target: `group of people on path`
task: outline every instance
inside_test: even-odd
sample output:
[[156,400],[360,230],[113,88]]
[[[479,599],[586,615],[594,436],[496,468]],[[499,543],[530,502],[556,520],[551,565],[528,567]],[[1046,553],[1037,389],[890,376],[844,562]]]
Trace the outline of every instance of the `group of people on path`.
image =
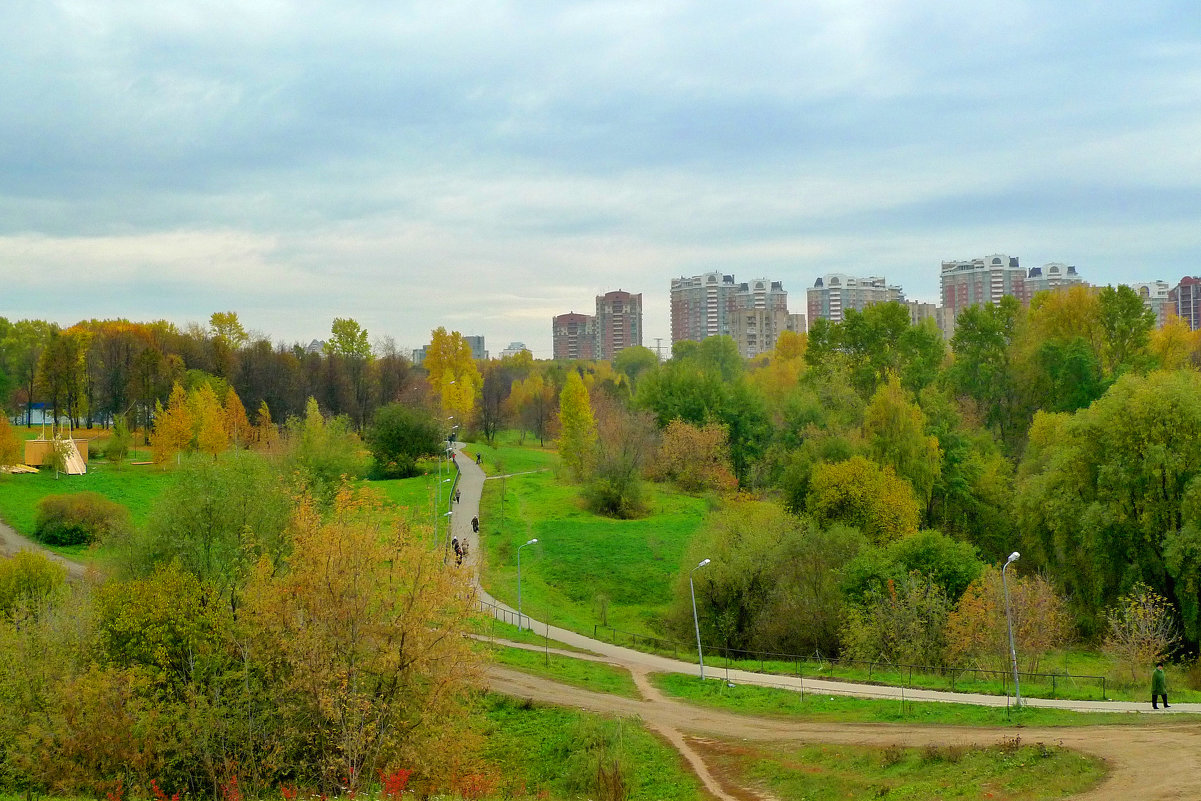
[[[451,540],[452,547],[454,551],[456,560],[456,566],[461,566],[464,560],[468,557],[469,543],[465,537],[461,542],[456,535]],[[478,534],[480,529],[478,516],[473,516],[471,522],[473,533]],[[453,503],[458,504],[461,500],[461,490],[456,487],[453,497]],[[482,453],[477,452],[475,459],[477,466],[482,462]]]

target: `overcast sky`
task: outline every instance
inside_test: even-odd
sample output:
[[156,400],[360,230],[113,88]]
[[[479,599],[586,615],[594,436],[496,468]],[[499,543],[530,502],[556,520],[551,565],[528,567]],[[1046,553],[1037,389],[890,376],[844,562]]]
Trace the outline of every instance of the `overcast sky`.
[[549,358],[551,316],[571,310],[593,312],[595,294],[619,288],[644,294],[646,344],[669,339],[669,279],[714,270],[783,281],[792,311],[804,312],[805,289],[828,271],[884,276],[914,299],[937,300],[939,261],[1001,253],[1019,256],[1024,267],[1066,261],[1095,283],[1178,278],[1201,271],[1201,10],[1194,0],[1035,3],[904,0],[828,0],[824,2],[351,2],[7,0],[0,4],[0,316],[73,322],[92,317],[206,322],[213,311],[235,309],[246,327],[287,343],[326,337],[333,317],[354,316],[374,337],[391,336],[402,346],[420,346],[438,324],[485,337],[494,355],[513,339]]

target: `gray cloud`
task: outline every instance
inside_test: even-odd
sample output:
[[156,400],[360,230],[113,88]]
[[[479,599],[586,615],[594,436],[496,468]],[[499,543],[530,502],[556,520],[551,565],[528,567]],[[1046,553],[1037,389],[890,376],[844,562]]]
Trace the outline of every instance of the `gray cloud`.
[[[204,319],[215,309],[238,308],[247,324],[286,340],[321,336],[334,316],[356,315],[372,332],[415,346],[443,322],[487,335],[494,350],[517,338],[547,353],[551,313],[590,308],[593,294],[616,286],[645,293],[648,335],[665,336],[669,278],[711,268],[783,279],[798,309],[814,276],[832,270],[888,275],[916,296],[937,295],[937,260],[1005,250],[1034,265],[1052,259],[1074,262],[1093,281],[1175,278],[1197,269],[1195,220],[1201,172],[1201,18],[1183,1],[1112,7],[1090,3],[815,2],[778,6],[706,3],[83,2],[16,0],[0,9],[0,255],[0,314],[74,319],[103,315]],[[57,288],[79,282],[112,287],[111,294],[72,297]]]

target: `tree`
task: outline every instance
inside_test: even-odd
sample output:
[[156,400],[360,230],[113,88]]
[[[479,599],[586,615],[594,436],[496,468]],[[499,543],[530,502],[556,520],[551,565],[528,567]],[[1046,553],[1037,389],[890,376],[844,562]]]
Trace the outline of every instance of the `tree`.
[[1110,285],[1101,289],[1098,297],[1099,311],[1099,322],[1103,336],[1101,353],[1106,373],[1111,376],[1119,374],[1127,368],[1147,361],[1151,330],[1155,329],[1155,313],[1145,306],[1141,297],[1129,286],[1119,285],[1116,289]]
[[1201,352],[1201,331],[1193,332],[1186,323],[1174,314],[1170,314],[1162,327],[1152,330],[1149,336],[1148,351],[1160,369],[1169,370],[1183,369],[1196,362],[1198,353]]
[[237,609],[240,590],[251,568],[263,556],[275,567],[282,569],[288,549],[285,531],[293,511],[291,492],[273,466],[262,455],[237,450],[221,461],[191,459],[183,466],[174,482],[153,502],[146,524],[127,545],[126,568],[136,575],[149,576],[158,566],[174,562],[216,590],[233,612]]
[[1130,372],[1119,379],[1101,399],[1071,415],[1036,413],[1019,471],[1016,494],[1019,529],[1024,533],[1023,554],[1058,578],[1085,625],[1098,625],[1102,611],[1140,580],[1159,593],[1186,606],[1188,591],[1177,587],[1166,562],[1166,545],[1185,528],[1188,487],[1201,472],[1201,376],[1192,371],[1154,372],[1144,377]]
[[641,516],[645,511],[642,495],[641,476],[655,449],[658,433],[653,419],[648,413],[630,410],[620,403],[602,395],[596,410],[596,440],[593,452],[595,457],[589,481],[583,493],[590,509],[597,513],[623,519]]
[[863,432],[870,457],[879,464],[892,467],[896,474],[909,481],[924,510],[928,510],[934,486],[941,472],[942,455],[937,438],[926,433],[926,417],[920,408],[908,400],[897,376],[893,372],[880,384],[866,410]]
[[431,332],[431,341],[422,364],[428,372],[429,385],[439,399],[443,413],[452,416],[463,426],[470,424],[474,413],[476,400],[482,384],[482,377],[472,357],[470,346],[458,331],[448,333],[443,326]]
[[39,320],[21,320],[11,324],[4,342],[4,349],[14,378],[22,388],[26,413],[26,425],[31,425],[32,405],[38,397],[38,369],[42,353],[51,337],[59,330],[58,326]]
[[332,366],[336,360],[340,360],[345,364],[352,394],[354,428],[361,430],[366,422],[367,403],[369,395],[368,378],[368,366],[372,357],[367,331],[361,327],[358,322],[351,318],[335,318],[331,327],[331,337],[325,346],[325,352]]
[[624,348],[615,355],[613,361],[613,368],[618,372],[625,375],[633,386],[637,381],[639,375],[659,364],[659,360],[655,352],[643,346],[636,345]]
[[967,543],[957,541],[937,531],[927,530],[901,538],[882,547],[866,546],[843,571],[842,581],[843,591],[851,602],[858,603],[872,593],[883,593],[889,580],[899,581],[913,572],[936,584],[952,602],[957,600],[984,569],[976,548]]
[[1168,600],[1143,583],[1137,583],[1107,612],[1107,629],[1103,647],[1105,651],[1115,657],[1123,668],[1129,669],[1131,682],[1137,681],[1140,672],[1164,658],[1181,639],[1171,605]]
[[946,643],[945,628],[950,606],[945,595],[937,584],[915,573],[898,580],[889,580],[884,592],[873,592],[862,605],[851,607],[848,611],[844,639],[846,655],[856,659],[909,665],[940,666],[945,664]]
[[229,440],[235,447],[240,448],[248,446],[252,439],[252,429],[242,402],[231,384],[226,393],[224,403],[225,430]]
[[660,480],[670,480],[686,491],[695,492],[706,490],[729,491],[736,489],[737,483],[730,466],[728,439],[725,427],[717,423],[711,423],[698,427],[681,420],[673,420],[663,431],[661,447],[651,466],[653,476]]
[[381,407],[376,412],[372,424],[366,432],[366,441],[376,464],[376,474],[389,478],[403,478],[418,474],[416,462],[419,458],[437,456],[443,447],[443,430],[434,414],[419,407],[395,403]]
[[339,416],[328,419],[323,416],[315,399],[309,398],[303,418],[290,418],[287,424],[288,446],[285,462],[296,474],[305,490],[323,502],[330,502],[344,479],[356,477],[362,473],[363,464],[359,455],[360,441],[350,429],[349,421],[345,417]]
[[84,409],[84,391],[86,372],[86,356],[90,335],[77,326],[65,331],[52,331],[40,355],[37,370],[37,383],[39,391],[49,401],[56,424],[62,413],[74,421]]
[[[980,660],[998,670],[1005,670],[1010,664],[1008,632],[1002,577],[999,568],[989,567],[967,587],[947,621],[947,638],[950,660],[960,665],[965,660]],[[1040,575],[1020,576],[1015,569],[1007,576],[1014,638],[1017,652],[1026,671],[1037,672],[1041,656],[1052,650],[1066,645],[1072,637],[1073,629],[1066,601],[1057,595],[1052,585]]]
[[461,746],[465,730],[466,692],[477,679],[476,658],[465,634],[474,598],[465,573],[444,567],[438,554],[424,546],[406,529],[395,525],[372,496],[355,495],[344,489],[336,495],[332,516],[325,522],[311,505],[301,506],[292,529],[294,547],[285,572],[261,564],[247,589],[248,611],[254,622],[255,652],[271,656],[262,663],[295,746],[314,751],[322,787],[360,789],[390,765],[405,765],[432,779],[445,778],[451,763],[445,756]]
[[233,311],[215,312],[210,316],[210,329],[213,337],[223,342],[232,350],[238,350],[247,344],[249,337],[239,319],[237,312]]
[[194,419],[183,388],[179,383],[175,383],[172,388],[168,406],[165,410],[158,404],[151,444],[155,463],[163,464],[173,456],[179,461],[178,454],[191,446],[193,438]]
[[595,448],[597,440],[596,426],[588,392],[578,371],[570,371],[560,396],[560,432],[559,446],[560,456],[574,481],[582,481],[588,476],[595,462]]
[[233,311],[215,312],[210,316],[210,330],[212,338],[213,362],[213,369],[219,375],[227,378],[232,376],[237,360],[237,352],[248,343],[249,338],[239,319],[237,313]]
[[65,594],[67,574],[65,566],[52,561],[42,552],[20,551],[0,561],[0,618],[15,618],[31,614],[36,615],[52,600]]
[[22,448],[21,443],[10,423],[7,414],[0,407],[0,466],[6,466],[20,464],[22,460]]
[[1021,304],[1014,298],[1005,295],[998,304],[968,307],[955,320],[955,333],[951,341],[954,359],[946,374],[948,382],[956,394],[972,398],[982,411],[985,424],[994,429],[1003,442],[1011,445],[1024,433],[1010,351],[1022,314]]
[[538,438],[540,445],[545,445],[545,440],[550,433],[550,426],[557,410],[557,395],[554,385],[546,380],[541,373],[533,373],[526,378],[513,382],[509,396],[506,402],[511,414],[519,423],[523,443],[525,432]]
[[192,404],[197,446],[200,452],[211,455],[214,459],[229,448],[230,438],[227,429],[228,422],[226,414],[212,387],[206,384],[194,393]]
[[489,362],[484,366],[478,419],[481,431],[489,444],[494,443],[496,434],[503,424],[507,407],[505,402],[511,390],[513,382],[509,369],[497,362]]
[[275,425],[272,421],[271,413],[266,401],[261,401],[256,417],[256,424],[254,430],[254,440],[264,449],[270,449],[278,439],[278,433]]
[[896,476],[890,467],[882,468],[859,455],[834,464],[819,464],[814,468],[807,497],[807,509],[819,525],[840,523],[858,528],[875,544],[883,544],[917,531],[920,518],[918,505],[908,482]]

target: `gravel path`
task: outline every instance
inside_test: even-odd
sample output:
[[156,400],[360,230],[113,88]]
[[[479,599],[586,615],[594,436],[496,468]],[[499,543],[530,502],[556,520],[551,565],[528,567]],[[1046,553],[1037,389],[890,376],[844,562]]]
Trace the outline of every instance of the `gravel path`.
[[66,567],[69,577],[73,579],[81,579],[85,576],[87,569],[85,565],[66,558],[47,550],[38,543],[17,533],[12,527],[0,521],[0,555],[9,556],[23,550],[40,551],[52,560]]

